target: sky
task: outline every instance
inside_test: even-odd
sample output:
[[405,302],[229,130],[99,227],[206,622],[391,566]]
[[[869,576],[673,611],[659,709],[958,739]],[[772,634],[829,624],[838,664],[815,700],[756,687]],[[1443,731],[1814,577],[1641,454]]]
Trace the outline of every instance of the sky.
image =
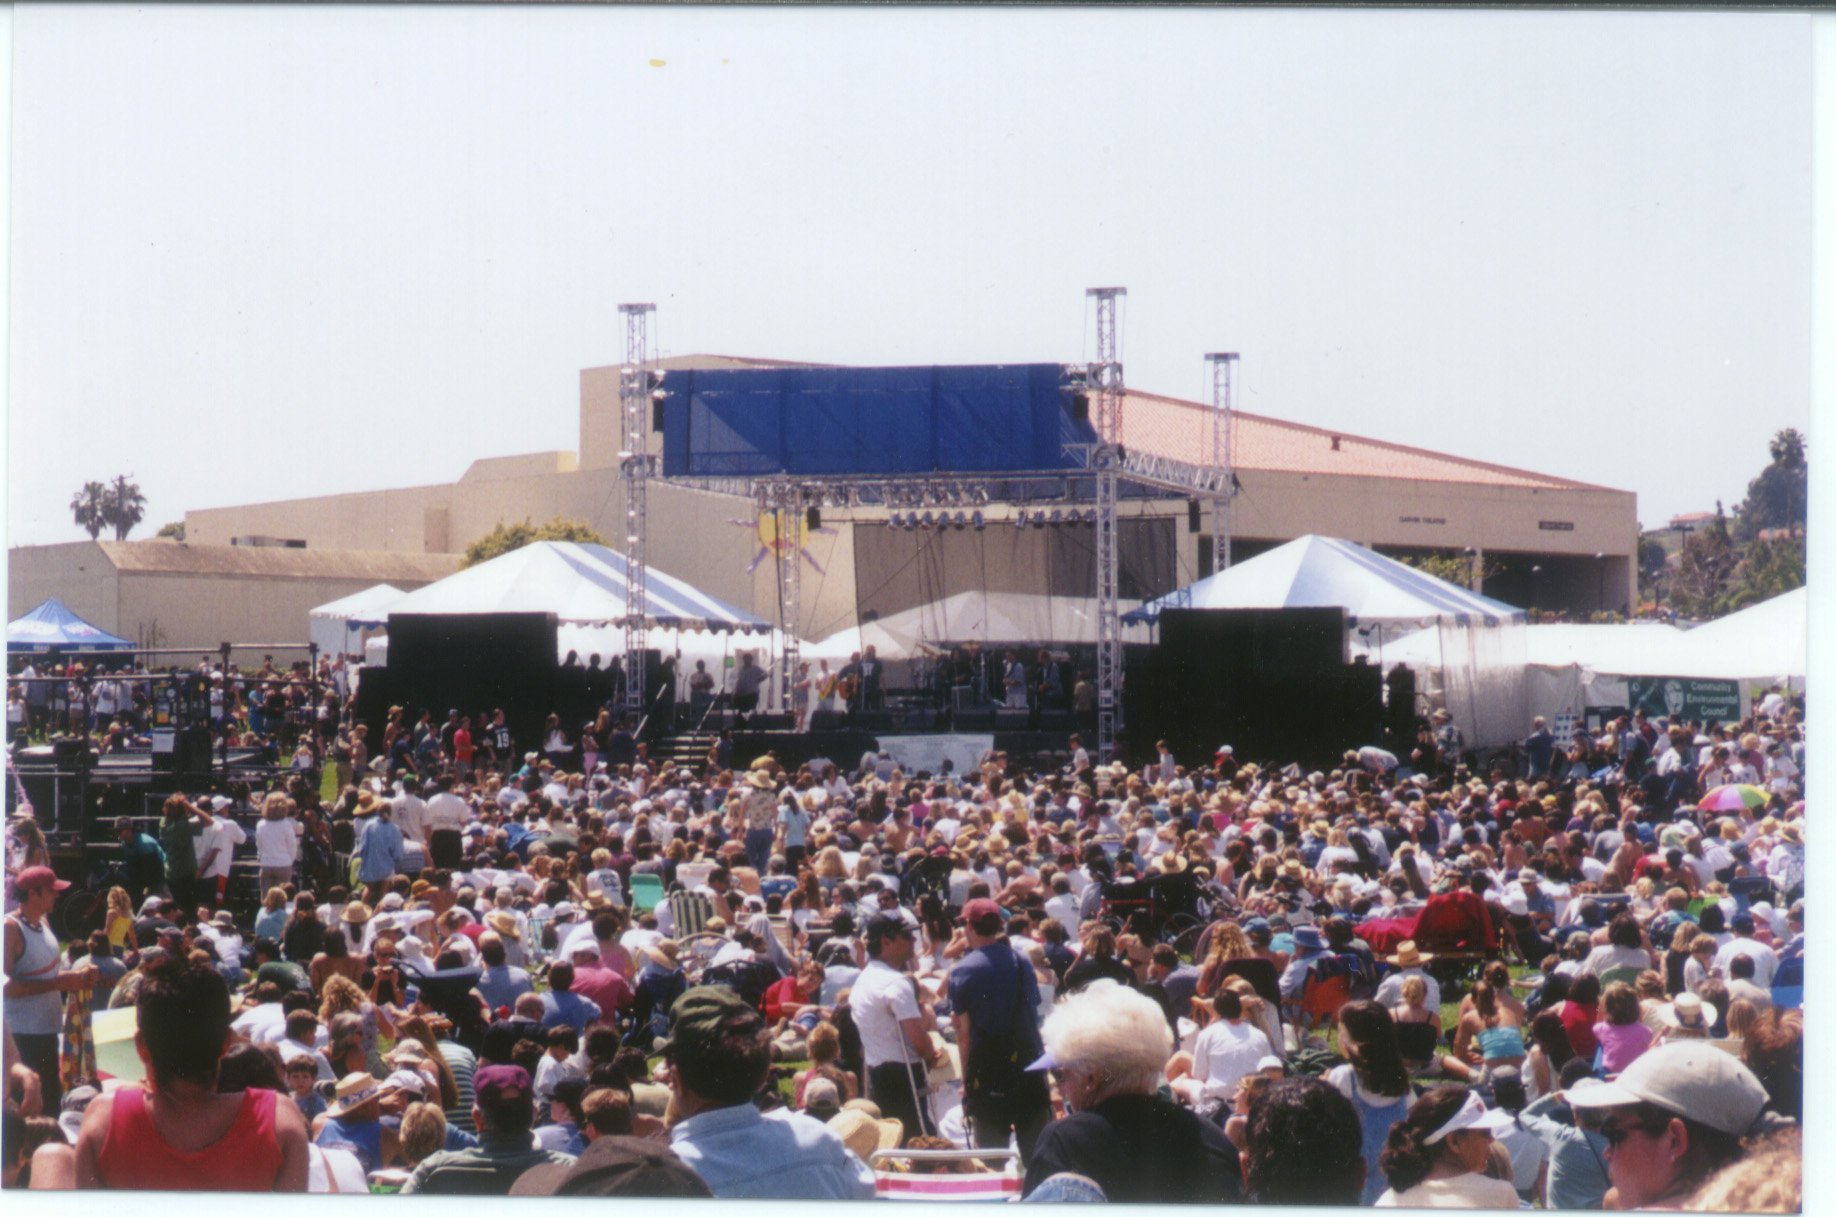
[[1077,361],[1094,355],[1086,286],[1125,284],[1122,357],[1131,387],[1203,400],[1208,350],[1240,351],[1238,408],[1637,492],[1643,524],[1739,501],[1777,429],[1810,423],[1812,19],[1802,14],[1306,11],[171,7],[22,5],[12,20],[7,534],[11,546],[81,539],[67,504],[84,481],[131,474],[150,500],[140,538],[191,509],[456,479],[474,458],[578,446],[578,371],[622,358],[621,301],[654,301],[661,354],[720,353],[862,365]]

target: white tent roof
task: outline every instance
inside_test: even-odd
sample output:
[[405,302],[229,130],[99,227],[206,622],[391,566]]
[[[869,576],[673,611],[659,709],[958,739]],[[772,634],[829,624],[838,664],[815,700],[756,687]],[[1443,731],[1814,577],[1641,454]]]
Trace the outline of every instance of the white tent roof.
[[[801,655],[809,659],[845,660],[871,643],[882,660],[905,659],[918,654],[925,644],[959,643],[974,640],[990,643],[1066,644],[1095,642],[1096,614],[1094,598],[971,591],[957,594],[837,632],[817,642],[803,644]],[[1145,630],[1136,639],[1146,641]]]
[[[1554,668],[1575,666],[1590,672],[1621,676],[1659,676],[1704,679],[1760,679],[1801,678],[1805,675],[1808,619],[1808,591],[1802,588],[1689,631],[1658,623],[1546,623],[1526,627],[1526,664]],[[1379,649],[1374,638],[1354,638],[1355,648],[1380,658],[1386,667],[1402,662],[1419,669],[1441,666],[1441,641],[1438,629],[1426,629],[1383,640]]]
[[[1557,667],[1576,665],[1590,670],[1669,674],[1669,665],[1676,662],[1685,633],[1669,625],[1652,623],[1611,624],[1549,623],[1526,626],[1526,664]],[[1403,662],[1414,668],[1439,667],[1442,660],[1439,628],[1429,628],[1379,640],[1375,636],[1354,638],[1354,648],[1375,657],[1380,653],[1385,668]]]
[[1309,534],[1146,604],[1129,618],[1152,620],[1165,608],[1237,608],[1344,607],[1353,624],[1451,623],[1485,625],[1524,621],[1523,611],[1421,572],[1356,544]]
[[386,583],[382,583],[309,610],[309,617],[345,621],[366,619],[376,614],[386,614],[388,606],[406,594],[402,590]]
[[[521,612],[553,612],[566,624],[607,625],[627,618],[629,578],[624,556],[602,545],[545,541],[531,544],[459,572],[402,597],[366,625],[379,623],[386,614],[464,614]],[[674,628],[755,631],[770,628],[764,620],[718,600],[653,566],[647,572],[645,617],[648,625]]]

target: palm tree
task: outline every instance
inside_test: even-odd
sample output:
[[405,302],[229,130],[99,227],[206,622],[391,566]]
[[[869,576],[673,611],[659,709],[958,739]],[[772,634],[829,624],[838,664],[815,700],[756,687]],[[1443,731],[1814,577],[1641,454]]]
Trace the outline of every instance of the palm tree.
[[95,540],[108,522],[105,512],[109,489],[99,481],[88,481],[72,499],[70,505],[76,524],[87,532],[91,540]]
[[128,481],[127,475],[118,475],[107,493],[103,506],[103,521],[114,529],[117,541],[124,541],[131,530],[143,520],[147,500],[136,484]]

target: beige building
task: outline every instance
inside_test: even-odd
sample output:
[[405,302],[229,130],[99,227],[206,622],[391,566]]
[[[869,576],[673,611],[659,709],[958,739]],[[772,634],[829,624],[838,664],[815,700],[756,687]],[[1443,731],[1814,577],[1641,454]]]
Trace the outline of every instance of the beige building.
[[[308,638],[308,611],[317,606],[386,581],[406,591],[440,579],[458,568],[457,556],[440,553],[388,553],[244,546],[204,546],[167,541],[86,541],[16,548],[9,552],[8,617],[15,618],[54,595],[87,621],[147,648],[194,648],[210,652],[224,642],[259,644],[302,643]],[[277,659],[305,658],[305,652],[269,645]]]
[[[1633,493],[1254,415],[1239,414],[1233,443],[1240,489],[1232,510],[1236,561],[1308,532],[1341,537],[1395,554],[1434,551],[1469,553],[1490,596],[1521,606],[1582,612],[1625,608],[1635,596],[1636,499]],[[607,365],[580,373],[580,450],[479,459],[454,482],[188,512],[185,521],[190,550],[227,547],[237,538],[259,536],[305,543],[294,555],[356,550],[377,570],[385,555],[446,561],[501,523],[566,517],[585,521],[618,547],[625,528],[619,472],[619,368]],[[1012,513],[992,504],[987,534],[907,532],[888,528],[879,509],[824,510],[821,530],[795,538],[805,557],[800,635],[814,640],[856,623],[859,613],[886,614],[991,584],[1068,596],[1082,579],[1076,530],[1016,530],[1000,522]],[[777,581],[764,534],[749,500],[653,482],[649,550],[651,564],[743,609],[777,621]],[[1152,522],[1134,526],[1125,559],[1155,594],[1211,571],[1209,504],[1201,504],[1198,530],[1191,529],[1186,500],[1164,499],[1126,504],[1123,512]],[[1198,403],[1130,390],[1120,440],[1129,447],[1189,462],[1204,462],[1212,415]],[[181,602],[126,619],[97,616],[97,623],[132,637],[138,624],[177,631]],[[663,360],[664,369],[807,366],[714,356]],[[342,591],[384,580],[409,588],[412,577],[392,572],[342,583]],[[303,613],[298,621],[276,620],[272,628],[304,635]],[[185,634],[212,638],[222,627],[186,624]]]

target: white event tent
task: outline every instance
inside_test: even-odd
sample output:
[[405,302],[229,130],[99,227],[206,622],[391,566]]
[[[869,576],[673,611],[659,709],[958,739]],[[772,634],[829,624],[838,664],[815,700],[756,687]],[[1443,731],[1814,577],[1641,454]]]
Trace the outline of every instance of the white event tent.
[[[402,596],[358,624],[377,626],[396,614],[555,613],[558,619],[557,659],[573,649],[582,655],[622,656],[625,645],[623,622],[628,616],[629,574],[623,555],[598,544],[544,541],[527,545]],[[763,664],[782,647],[782,635],[757,616],[723,602],[677,578],[650,566],[646,581],[646,643],[667,655],[681,653],[687,671],[700,658],[718,673],[725,659],[743,649],[760,651]],[[366,648],[367,663],[387,664],[387,637],[371,639]],[[679,694],[686,696],[686,670],[678,685]]]
[[[936,649],[933,640],[946,640],[952,644],[973,641],[991,645],[1084,644],[1096,642],[1096,603],[1094,598],[1037,595],[1024,593],[971,591],[960,593],[840,630],[802,648],[803,658],[847,661],[851,654],[873,644],[880,659],[895,662],[915,658]],[[1147,641],[1146,629],[1124,629],[1125,641]]]
[[1314,607],[1342,607],[1358,638],[1375,642],[1387,652],[1389,639],[1424,631],[1435,638],[1435,664],[1423,670],[1417,688],[1431,703],[1446,706],[1473,748],[1505,744],[1520,735],[1524,692],[1525,612],[1341,539],[1306,535],[1157,599],[1124,616],[1125,621],[1151,621],[1168,608],[1267,609]]
[[[1578,722],[1589,707],[1624,708],[1629,702],[1628,678],[1736,681],[1745,698],[1776,685],[1802,690],[1807,666],[1808,589],[1799,588],[1710,623],[1686,630],[1662,623],[1553,623],[1530,625],[1525,632],[1525,715],[1542,715],[1553,723]],[[1437,629],[1424,629],[1378,645],[1367,640],[1364,649],[1387,668],[1402,662],[1425,673],[1441,666],[1441,635]]]
[[309,610],[309,641],[316,644],[320,655],[333,655],[360,652],[376,627],[373,623],[387,612],[388,607],[406,594],[400,589],[384,582]]

